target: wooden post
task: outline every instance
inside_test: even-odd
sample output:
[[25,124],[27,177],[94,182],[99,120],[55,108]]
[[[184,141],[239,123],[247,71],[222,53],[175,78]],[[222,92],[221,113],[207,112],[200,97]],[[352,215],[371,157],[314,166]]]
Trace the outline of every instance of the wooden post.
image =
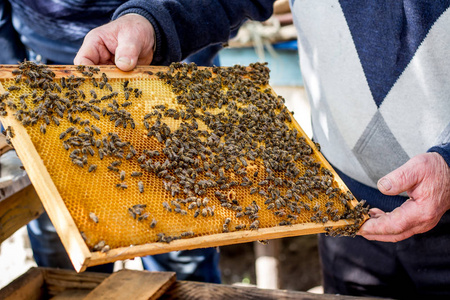
[[279,289],[278,274],[278,262],[280,239],[274,239],[276,240],[271,240],[266,244],[262,244],[256,241],[254,244],[255,257],[256,257],[255,263],[257,286],[258,288],[271,289]]

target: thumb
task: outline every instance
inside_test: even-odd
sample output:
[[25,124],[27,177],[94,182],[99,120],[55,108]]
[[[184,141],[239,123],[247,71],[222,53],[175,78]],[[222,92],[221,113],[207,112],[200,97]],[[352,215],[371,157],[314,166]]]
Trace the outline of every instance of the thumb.
[[130,34],[124,32],[120,32],[118,38],[118,45],[115,52],[115,63],[118,68],[124,71],[131,71],[137,64],[138,59],[141,51],[141,42],[137,38]]
[[417,164],[414,159],[408,160],[408,162],[380,179],[377,184],[378,189],[384,194],[389,195],[397,195],[403,192],[407,191],[419,182],[418,178],[417,169]]

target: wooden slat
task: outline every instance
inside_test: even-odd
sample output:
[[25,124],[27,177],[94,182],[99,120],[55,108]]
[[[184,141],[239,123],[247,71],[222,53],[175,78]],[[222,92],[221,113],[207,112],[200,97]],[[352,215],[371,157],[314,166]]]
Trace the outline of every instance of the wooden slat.
[[16,279],[4,288],[0,290],[0,299],[9,300],[28,300],[41,299],[44,294],[44,278],[42,270],[39,268],[31,268],[25,273]]
[[55,296],[67,290],[84,290],[91,291],[104,281],[110,274],[90,272],[80,273],[78,274],[71,270],[66,270],[47,268],[41,268],[43,271],[47,294],[51,296]]
[[[313,234],[319,233],[324,231],[324,227],[318,224],[309,223],[305,224],[296,224],[289,226],[280,226],[269,228],[263,228],[253,231],[237,231],[226,233],[221,233],[212,235],[196,237],[185,239],[174,240],[168,244],[162,243],[156,243],[132,246],[113,249],[106,253],[97,252],[93,252],[88,266],[91,266],[127,259],[139,256],[159,254],[171,251],[188,250],[229,245],[268,239],[268,240],[286,237],[291,237],[300,235]],[[351,224],[345,220],[341,220],[337,222],[328,222],[327,226],[334,226],[338,227]]]
[[0,202],[0,244],[20,228],[27,224],[32,220],[40,216],[44,211],[42,204],[33,186],[30,185]]
[[[98,67],[101,67],[101,72],[92,76],[97,78],[101,77],[101,73],[103,72],[107,74],[108,78],[138,78],[147,77],[151,76],[151,73],[156,73],[156,72],[165,70],[164,67],[152,66],[138,66],[131,72],[124,72],[112,65],[104,65]],[[57,78],[60,77],[73,75],[80,76],[80,72],[77,70],[76,66],[70,65],[51,65],[50,68],[55,74]],[[18,65],[0,65],[0,79],[6,79],[15,77],[11,72],[12,70],[17,69]],[[202,67],[198,67],[201,69]]]
[[113,274],[102,282],[99,286],[86,296],[85,300],[93,300],[126,299],[144,300],[151,299],[158,299],[175,281],[175,272],[154,272],[127,270],[125,269]]
[[90,292],[90,290],[80,289],[68,289],[64,291],[49,299],[52,300],[81,300],[85,298]]

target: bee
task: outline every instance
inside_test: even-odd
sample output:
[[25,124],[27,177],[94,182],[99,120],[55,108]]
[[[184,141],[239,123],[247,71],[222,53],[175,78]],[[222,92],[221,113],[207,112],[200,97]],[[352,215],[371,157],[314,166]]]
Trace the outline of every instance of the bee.
[[200,209],[198,208],[197,208],[194,214],[194,218],[197,218],[198,217],[200,213]]
[[102,249],[101,247],[101,252],[104,253],[108,252],[110,250],[110,246],[109,245],[105,245]]
[[250,229],[253,230],[257,230],[259,227],[259,222],[260,224],[259,220],[255,220],[250,226]]
[[127,189],[128,186],[124,183],[117,183],[116,186],[118,188],[124,190],[122,189]]
[[54,116],[52,116],[52,119],[54,123],[58,126],[60,125],[60,122],[58,118]]
[[168,203],[164,201],[162,204],[165,209],[169,212],[172,212],[172,209]]
[[190,237],[194,235],[194,232],[192,231],[187,231],[182,233],[181,232],[181,237]]
[[238,224],[240,225],[236,225],[235,228],[237,230],[245,229],[246,227],[246,225],[244,224]]
[[127,107],[133,104],[131,103],[133,102],[127,101],[123,103],[122,102],[122,107]]
[[72,162],[76,165],[82,168],[84,167],[84,164],[81,160],[77,159],[73,159]]
[[116,167],[121,165],[123,163],[120,161],[113,161],[111,164],[111,166]]
[[156,219],[152,219],[152,221],[150,225],[150,228],[154,228],[156,226],[157,222],[157,220]]
[[15,86],[13,85],[7,88],[9,89],[7,90],[12,91],[17,91],[21,90],[21,87]]
[[144,185],[142,181],[139,181],[138,184],[139,192],[142,193],[144,192]]
[[44,135],[46,132],[46,125],[44,122],[42,125],[41,123],[40,130]]
[[99,221],[99,218],[92,212],[90,212],[89,215],[90,219],[96,223],[100,222]]
[[100,240],[93,248],[94,251],[98,251],[102,249],[106,246],[106,244],[104,240]]
[[320,206],[320,204],[318,203],[316,203],[313,208],[314,213],[315,212],[319,210]]
[[88,172],[92,172],[96,170],[97,169],[97,165],[93,164],[92,163],[89,167]]
[[148,218],[149,214],[147,212],[138,217],[138,221],[146,220]]
[[142,172],[133,171],[131,174],[132,177],[138,177],[142,176]]
[[120,170],[120,175],[119,176],[121,181],[124,181],[125,180],[126,172],[122,170],[121,172]]

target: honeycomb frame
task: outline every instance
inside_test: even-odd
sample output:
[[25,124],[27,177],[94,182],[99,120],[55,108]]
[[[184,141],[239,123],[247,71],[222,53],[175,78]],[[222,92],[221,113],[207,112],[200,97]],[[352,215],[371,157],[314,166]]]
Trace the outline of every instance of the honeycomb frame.
[[[211,247],[254,241],[324,232],[329,228],[337,229],[347,227],[355,224],[355,220],[349,219],[342,219],[337,221],[313,222],[309,221],[298,224],[286,224],[287,226],[262,226],[256,230],[249,230],[249,226],[244,230],[224,232],[216,227],[213,232],[200,234],[193,237],[172,240],[168,243],[162,243],[154,241],[142,244],[126,241],[133,246],[120,245],[106,251],[93,250],[93,242],[85,241],[88,230],[83,234],[85,228],[75,221],[70,209],[71,203],[66,203],[67,193],[61,186],[55,186],[55,181],[58,174],[73,168],[79,173],[88,173],[87,168],[77,168],[71,163],[60,162],[57,166],[49,164],[49,157],[41,157],[44,146],[43,141],[49,137],[60,142],[56,135],[48,132],[39,139],[33,141],[27,128],[13,116],[11,109],[7,108],[8,114],[1,118],[5,128],[9,126],[14,129],[14,136],[11,140],[39,196],[63,243],[76,270],[83,271],[86,267],[140,256],[164,253],[169,251]],[[167,72],[170,68],[149,66],[139,67],[130,72],[123,72],[112,66],[99,66],[100,72],[92,77],[100,79],[100,73],[105,73],[116,91],[126,81],[139,86],[139,82],[144,81],[160,82],[159,87],[162,81],[155,75],[159,72]],[[348,189],[339,177],[317,149],[315,144],[310,140],[289,112],[292,121],[291,125],[314,151],[314,156],[321,165],[333,174],[333,186],[347,193]],[[148,99],[140,101],[134,100],[139,103],[134,111],[143,110],[147,112],[157,104],[174,105],[175,94],[171,91],[169,86],[163,86],[163,93],[172,103],[165,101],[155,103]],[[2,86],[12,86],[15,76],[11,73],[18,65],[5,65],[0,67],[0,94],[6,90]],[[51,70],[56,74],[55,80],[72,75],[81,76],[79,70],[74,66],[51,66]],[[101,223],[108,211],[97,212],[89,217],[94,208],[84,208],[81,218],[91,226],[96,226],[95,218],[100,218]],[[115,182],[117,194],[121,192],[119,172],[112,172],[104,171],[103,177]],[[80,186],[87,190],[96,192],[95,197],[100,197],[102,191],[96,191],[96,183],[79,182]],[[226,218],[231,213],[221,211],[220,207],[216,207],[215,218]],[[351,197],[348,202],[349,207],[355,208],[359,203]],[[186,233],[186,228],[192,229],[190,221],[180,222]],[[161,214],[166,213],[160,207],[158,218],[162,220]],[[134,194],[137,189],[137,180],[129,179],[134,182]],[[269,85],[265,86],[269,93],[275,94]],[[131,206],[129,200],[128,205],[122,204],[124,211]],[[142,135],[133,133],[133,137],[128,136],[129,140]],[[136,126],[142,129],[143,125],[136,122]],[[173,234],[180,234],[180,229],[176,229]],[[165,228],[163,232],[170,232],[170,228]],[[110,132],[116,130],[110,125]],[[132,190],[127,185],[126,192]],[[130,169],[126,173],[130,178]],[[132,203],[140,203],[143,201],[135,201]],[[115,160],[109,158],[110,163]],[[78,189],[75,194],[80,195]],[[89,88],[83,91],[88,93]],[[368,217],[364,216],[362,222]],[[251,205],[248,200],[246,205]],[[147,183],[146,192],[149,187]],[[143,91],[148,92],[148,88]]]

